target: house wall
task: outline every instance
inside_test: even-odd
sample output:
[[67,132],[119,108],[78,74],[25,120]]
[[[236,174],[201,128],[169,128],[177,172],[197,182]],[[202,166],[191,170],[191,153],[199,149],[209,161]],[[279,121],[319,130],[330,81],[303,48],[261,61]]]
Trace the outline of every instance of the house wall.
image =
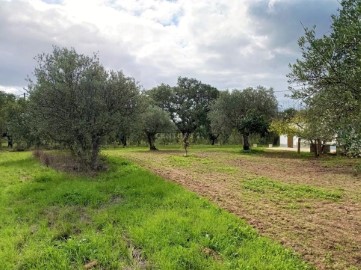
[[[283,147],[288,147],[288,135],[280,135],[280,146]],[[298,141],[298,137],[297,136],[293,136],[293,148],[297,148]],[[308,144],[308,141],[306,141],[302,139],[301,140],[301,147],[303,147]]]
[[280,146],[283,147],[287,147],[287,135],[280,135]]

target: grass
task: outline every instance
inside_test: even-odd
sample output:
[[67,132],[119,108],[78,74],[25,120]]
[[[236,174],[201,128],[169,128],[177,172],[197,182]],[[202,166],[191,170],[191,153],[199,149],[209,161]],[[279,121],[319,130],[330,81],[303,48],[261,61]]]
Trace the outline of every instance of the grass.
[[352,172],[354,176],[360,176],[361,174],[361,163],[360,158],[347,158],[340,156],[329,156],[329,157],[322,160],[323,167],[324,166],[328,168],[337,168],[348,167],[352,168]]
[[312,203],[323,202],[337,202],[343,199],[344,190],[321,188],[303,184],[289,184],[269,179],[266,177],[258,177],[254,178],[250,177],[241,181],[242,188],[244,191],[242,196],[250,196],[264,200],[268,200],[281,206],[286,209],[300,210],[306,208],[312,208]]
[[266,238],[259,236],[256,231],[243,221],[179,186],[164,180],[119,157],[108,157],[110,170],[92,178],[61,173],[41,165],[27,152],[0,152],[0,260],[2,269],[82,269],[86,266],[96,269],[304,269],[311,268],[290,251]]
[[342,198],[342,191],[324,189],[302,184],[302,185],[284,183],[271,180],[264,177],[249,179],[242,181],[243,187],[244,189],[249,190],[253,192],[260,193],[264,196],[272,197],[274,198],[292,201],[299,199],[317,199],[326,200],[337,201]]
[[249,153],[243,153],[240,146],[204,146],[192,145],[188,157],[183,157],[183,152],[179,146],[172,146],[162,147],[156,152],[151,152],[144,148],[135,148],[107,150],[106,153],[113,156],[123,156],[164,177],[200,194],[227,210],[246,219],[263,234],[297,251],[306,260],[321,269],[359,269],[361,260],[360,251],[361,244],[359,235],[361,214],[360,210],[361,190],[360,172],[361,159],[351,159],[340,156],[326,155],[316,158],[310,153],[297,154],[296,152],[261,148],[254,149]]
[[190,169],[194,167],[194,164],[197,164],[199,170],[209,171],[210,166],[214,172],[219,172],[228,174],[232,174],[237,171],[237,169],[231,166],[227,166],[223,164],[219,164],[213,160],[208,158],[202,157],[198,157],[191,154],[192,155],[184,156],[169,156],[169,162],[172,166],[177,167],[189,168]]

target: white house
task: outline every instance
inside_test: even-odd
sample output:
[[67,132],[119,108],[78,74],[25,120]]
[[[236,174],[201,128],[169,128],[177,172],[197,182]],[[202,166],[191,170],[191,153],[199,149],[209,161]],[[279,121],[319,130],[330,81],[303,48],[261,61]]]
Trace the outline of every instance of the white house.
[[[280,146],[283,147],[293,148],[297,148],[298,142],[299,137],[295,136],[285,135],[280,135]],[[301,146],[309,146],[309,141],[307,140],[301,139]]]
[[[280,147],[295,148],[297,149],[298,147],[298,141],[299,137],[295,136],[284,135],[280,135]],[[330,141],[332,142],[328,142],[328,150],[324,150],[324,151],[334,153],[336,152],[336,141],[334,140]],[[310,149],[310,141],[306,140],[301,138],[300,147],[302,148],[306,148]]]

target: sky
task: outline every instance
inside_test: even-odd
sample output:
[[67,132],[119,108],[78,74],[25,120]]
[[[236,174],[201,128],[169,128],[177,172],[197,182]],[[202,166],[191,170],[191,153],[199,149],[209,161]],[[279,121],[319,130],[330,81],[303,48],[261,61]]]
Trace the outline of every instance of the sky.
[[281,107],[295,106],[296,102],[286,97],[289,93],[286,75],[290,72],[289,63],[293,63],[301,56],[297,41],[304,33],[303,27],[312,27],[316,25],[317,35],[327,35],[330,31],[331,15],[336,13],[340,5],[338,0],[30,0],[0,0],[0,90],[21,95],[27,85],[26,77],[31,77],[36,64],[34,57],[42,52],[51,53],[53,44],[60,47],[72,47],[79,53],[91,55],[95,52],[99,55],[100,61],[107,69],[122,70],[124,74],[135,78],[144,89],[149,89],[163,83],[175,86],[179,76],[194,78],[222,90],[261,86],[273,87]]

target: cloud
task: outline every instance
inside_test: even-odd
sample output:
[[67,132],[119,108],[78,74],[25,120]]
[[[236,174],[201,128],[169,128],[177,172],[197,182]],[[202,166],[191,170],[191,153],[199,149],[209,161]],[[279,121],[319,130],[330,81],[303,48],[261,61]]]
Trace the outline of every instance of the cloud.
[[294,42],[303,34],[303,26],[310,27],[317,25],[318,31],[322,34],[326,34],[330,31],[331,19],[330,15],[335,13],[338,6],[337,1],[325,0],[320,0],[316,1],[312,0],[273,0],[268,3],[264,1],[256,1],[249,6],[249,14],[254,22],[255,30],[258,34],[267,35],[270,42],[267,46],[287,46],[296,47],[298,43]]
[[[92,1],[80,0],[39,0],[27,1],[0,1],[0,84],[4,87],[20,87],[26,85],[25,78],[30,75],[35,66],[34,56],[42,52],[51,52],[52,45],[74,47],[78,52],[88,54],[99,52],[101,62],[109,69],[123,70],[125,74],[132,76],[146,88],[150,88],[162,83],[175,84],[178,76],[193,77],[222,89],[231,88],[242,88],[259,85],[272,86],[277,90],[283,90],[287,88],[288,63],[293,62],[299,55],[296,41],[303,33],[301,22],[306,26],[316,25],[322,34],[327,33],[331,22],[330,15],[336,12],[339,3],[335,0],[273,0],[269,1],[263,0],[200,0],[196,1],[184,0],[173,1],[159,0],[96,0]],[[284,93],[279,93],[280,99]]]

